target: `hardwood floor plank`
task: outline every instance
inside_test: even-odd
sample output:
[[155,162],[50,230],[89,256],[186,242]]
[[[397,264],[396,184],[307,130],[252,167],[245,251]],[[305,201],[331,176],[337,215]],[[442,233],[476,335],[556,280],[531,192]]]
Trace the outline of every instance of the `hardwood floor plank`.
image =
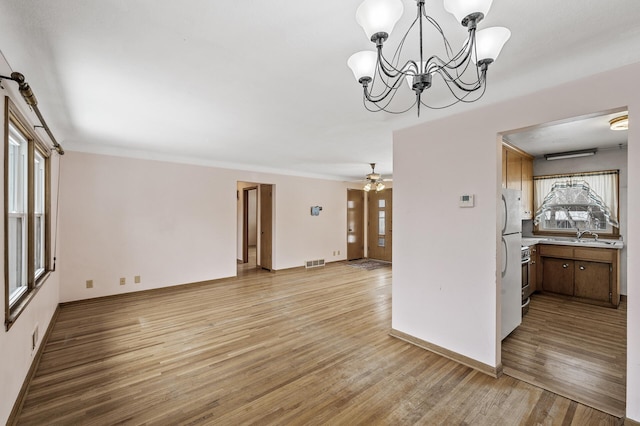
[[619,309],[589,305],[558,296],[546,294],[536,294],[532,296],[528,315],[524,316],[522,325],[502,342],[502,360],[505,374],[544,388],[618,417],[624,417],[626,401],[626,302],[621,303]]
[[[26,425],[199,424],[276,424],[299,425],[354,424],[470,424],[479,425],[543,423],[548,424],[583,424],[576,420],[614,424],[618,419],[507,376],[496,379],[390,336],[391,317],[391,267],[369,271],[349,267],[345,261],[313,270],[297,269],[273,273],[247,268],[236,278],[86,301],[63,305],[43,351],[41,362],[27,393],[17,423]],[[603,359],[607,358],[600,348],[593,349]],[[531,343],[526,350],[535,353],[536,349]]]

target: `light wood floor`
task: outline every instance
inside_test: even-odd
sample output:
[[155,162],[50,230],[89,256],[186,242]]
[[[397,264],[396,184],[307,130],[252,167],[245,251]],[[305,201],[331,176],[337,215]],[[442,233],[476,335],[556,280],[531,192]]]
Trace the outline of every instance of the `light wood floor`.
[[389,336],[391,317],[391,268],[368,271],[338,263],[310,270],[300,269],[270,273],[259,270],[233,279],[63,305],[20,413],[19,424],[82,424],[86,425],[137,424],[210,424],[231,425],[248,424],[327,425],[381,424],[398,425],[421,424],[473,425],[556,424],[560,425],[621,424],[616,418],[505,375],[498,380]]
[[590,305],[574,301],[564,297],[545,294],[532,295],[529,313],[524,316],[521,326],[502,342],[502,360],[505,374],[552,391],[619,417],[625,416],[626,372],[626,302],[622,302],[618,309]]

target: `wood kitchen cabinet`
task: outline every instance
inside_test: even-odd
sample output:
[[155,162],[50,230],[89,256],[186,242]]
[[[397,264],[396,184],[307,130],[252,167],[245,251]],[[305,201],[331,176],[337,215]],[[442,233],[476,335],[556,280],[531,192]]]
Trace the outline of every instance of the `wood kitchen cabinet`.
[[538,249],[540,260],[538,271],[542,276],[537,278],[541,285],[541,290],[573,297],[585,302],[618,307],[620,300],[620,290],[619,267],[620,251],[616,249],[550,245],[546,244],[539,244]]
[[502,186],[505,188],[520,190],[522,193],[521,203],[522,211],[522,219],[533,219],[533,157],[525,152],[514,147],[503,141],[502,156]]
[[592,262],[584,261],[575,261],[574,264],[574,295],[578,297],[604,301],[609,301],[609,297],[611,293],[611,265],[607,263]]
[[574,296],[574,262],[571,260],[556,258],[543,258],[543,275],[542,290],[559,294],[571,296]]

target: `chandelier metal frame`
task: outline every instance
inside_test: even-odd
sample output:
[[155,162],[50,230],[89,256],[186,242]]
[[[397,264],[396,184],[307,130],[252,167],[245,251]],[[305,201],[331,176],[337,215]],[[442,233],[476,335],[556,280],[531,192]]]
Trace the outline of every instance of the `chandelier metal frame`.
[[[384,31],[375,32],[370,39],[376,46],[374,70],[361,71],[359,76],[352,62],[357,55],[369,56],[365,60],[372,62],[374,52],[366,51],[353,54],[348,63],[363,88],[363,102],[366,109],[372,112],[384,111],[396,114],[407,112],[417,105],[418,117],[422,106],[432,109],[444,109],[460,102],[469,103],[477,101],[484,95],[486,88],[488,66],[493,62],[510,36],[510,30],[500,27],[490,28],[477,32],[477,25],[486,15],[481,12],[472,12],[465,16],[460,23],[468,29],[468,37],[459,51],[454,52],[451,45],[437,21],[426,13],[425,0],[416,0],[417,15],[401,39],[390,60],[383,54],[383,47],[390,34]],[[432,87],[434,75],[440,76],[453,97],[453,101],[441,106],[431,105],[425,101],[422,95],[424,91]],[[425,59],[423,44],[423,28],[426,23],[430,23],[441,36],[446,58],[441,58],[437,55],[432,55]],[[406,79],[415,94],[415,101],[410,106],[397,110],[392,109],[391,104],[402,84]],[[417,25],[419,34],[419,51],[416,59],[409,59],[400,64],[404,42]],[[478,48],[478,33],[487,32],[485,45],[496,43],[494,34],[489,37],[489,31],[500,32],[498,45]],[[488,0],[489,7],[492,0]],[[478,57],[479,51],[482,57]]]

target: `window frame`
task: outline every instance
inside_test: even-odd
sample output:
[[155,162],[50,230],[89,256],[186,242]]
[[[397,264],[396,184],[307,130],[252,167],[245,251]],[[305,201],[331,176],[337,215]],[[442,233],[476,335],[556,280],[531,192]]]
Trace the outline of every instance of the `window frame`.
[[[556,178],[560,179],[565,178],[579,178],[582,176],[617,173],[616,187],[617,207],[616,216],[619,223],[621,223],[620,212],[620,170],[601,170],[599,171],[593,171],[557,174],[534,176],[534,181],[536,177],[541,178]],[[535,224],[533,230],[534,235],[553,236],[570,236],[575,237],[576,233],[575,229],[559,229],[557,230],[542,228],[540,224]],[[620,227],[611,226],[611,232],[601,231],[597,232],[598,236],[603,237],[618,238],[620,235]],[[536,195],[534,192],[534,200],[536,199]],[[534,184],[534,191],[536,190]]]
[[[10,328],[26,307],[49,276],[51,271],[51,222],[50,207],[51,199],[50,195],[51,185],[51,151],[36,135],[29,123],[15,106],[9,97],[5,97],[4,132],[4,230],[5,234],[4,243],[5,254],[4,259],[5,325],[6,331]],[[26,253],[26,289],[11,301],[10,296],[9,221],[10,223],[9,200],[10,191],[9,184],[9,158],[10,130],[13,126],[27,142],[27,171],[21,175],[26,177],[26,230],[24,234],[22,243],[25,247]],[[36,228],[35,198],[36,186],[35,166],[36,152],[43,161],[43,175],[44,181],[41,190],[42,212],[37,213],[42,217],[40,243],[44,246],[40,255],[44,256],[41,266],[36,272],[35,264]]]

